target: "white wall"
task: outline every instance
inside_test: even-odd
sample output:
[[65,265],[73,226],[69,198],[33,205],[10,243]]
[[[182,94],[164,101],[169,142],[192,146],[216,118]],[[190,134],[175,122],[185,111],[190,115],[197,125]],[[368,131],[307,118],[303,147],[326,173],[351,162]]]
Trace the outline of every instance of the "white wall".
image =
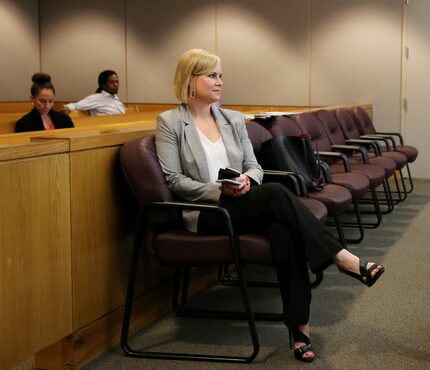
[[[8,64],[10,70],[19,70],[20,83],[16,84],[16,73],[7,73],[6,80],[15,90],[13,94],[3,90],[0,100],[26,100],[31,73],[41,69],[52,75],[59,100],[75,100],[95,91],[98,72],[104,69],[116,69],[121,81],[120,94],[122,99],[131,102],[171,103],[176,102],[170,88],[176,60],[182,52],[192,47],[200,47],[218,52],[223,61],[225,87],[223,101],[227,104],[283,104],[296,105],[371,102],[375,103],[375,116],[388,124],[390,129],[398,129],[400,124],[400,89],[402,0],[377,0],[373,1],[353,0],[284,0],[169,0],[151,1],[129,0],[64,0],[60,2],[49,0],[40,1],[41,48],[38,53],[37,1],[16,1],[20,13],[32,14],[31,22],[23,22],[19,15],[3,13],[1,18],[14,19],[15,33],[22,39],[18,47],[5,36],[0,41],[1,48],[20,55]],[[23,58],[23,49],[31,49],[31,58]],[[2,1],[12,7],[15,1]]]
[[31,77],[33,73],[39,71],[40,65],[38,4],[38,0],[0,0],[0,69],[2,72],[2,81],[0,91],[0,101],[20,101],[27,100],[30,94]]
[[129,102],[166,103],[176,102],[172,90],[173,75],[177,61],[183,52],[192,48],[200,48],[215,51],[215,2],[211,0],[163,0],[151,1],[129,0],[127,4],[127,52],[128,84],[129,88],[128,97]]
[[309,5],[307,1],[298,0],[280,1],[254,0],[255,1],[241,0],[232,1],[226,0],[220,0],[217,15],[217,51],[222,59],[225,85],[224,84],[223,103],[239,104],[308,105],[309,97],[309,58],[308,47],[309,25]]
[[62,0],[61,2],[53,0],[44,0],[40,2],[41,24],[41,69],[51,74],[56,90],[56,99],[61,100],[76,100],[94,92],[98,86],[97,81],[98,74],[103,70],[108,69],[115,70],[121,78],[120,97],[126,100],[127,90],[125,75],[126,68],[125,57],[125,0]]
[[400,131],[401,77],[402,10],[403,6],[403,0],[382,0],[374,1],[352,0],[319,0],[312,3],[312,39],[311,58],[312,62],[311,83],[311,103],[315,105],[328,105],[370,102],[374,104],[374,118],[381,123],[380,130],[393,131]]

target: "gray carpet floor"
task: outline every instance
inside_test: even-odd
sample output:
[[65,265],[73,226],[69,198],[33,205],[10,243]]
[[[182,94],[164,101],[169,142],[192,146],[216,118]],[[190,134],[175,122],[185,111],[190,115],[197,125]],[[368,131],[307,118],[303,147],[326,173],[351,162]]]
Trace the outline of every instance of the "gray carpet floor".
[[[248,367],[252,369],[296,369],[307,368],[328,370],[333,369],[430,369],[430,181],[416,180],[415,191],[389,215],[384,216],[383,222],[378,229],[366,230],[365,240],[359,244],[350,246],[350,250],[365,258],[383,263],[387,271],[377,283],[370,289],[351,278],[342,274],[333,266],[326,271],[324,281],[313,293],[311,312],[311,339],[319,357],[311,364],[301,363],[295,360],[290,349],[287,329],[280,322],[256,322],[262,349],[253,363],[247,365],[135,359],[125,357],[119,347],[115,348],[88,364],[83,369],[116,369],[238,369]],[[131,343],[138,348],[143,347],[153,350],[190,351],[202,352],[213,351],[224,354],[249,354],[249,342],[246,323],[238,321],[228,321],[178,318],[169,314],[133,337]],[[237,289],[211,287],[192,299],[195,306],[226,307],[240,307]],[[277,288],[252,288],[250,293],[254,310],[280,311],[280,301]],[[273,271],[262,268],[252,269],[249,274],[272,275]]]

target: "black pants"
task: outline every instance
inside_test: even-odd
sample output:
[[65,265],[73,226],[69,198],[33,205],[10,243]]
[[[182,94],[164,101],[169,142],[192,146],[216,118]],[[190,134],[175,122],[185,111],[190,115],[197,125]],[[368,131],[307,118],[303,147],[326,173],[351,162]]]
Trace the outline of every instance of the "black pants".
[[[330,264],[333,256],[343,248],[340,244],[332,235],[296,197],[283,185],[275,183],[269,183],[254,187],[244,196],[237,198],[226,198],[221,205],[229,211],[236,231],[240,233],[254,232],[261,232],[266,234],[270,241],[273,262],[276,268],[283,303],[284,315],[284,322],[289,326],[300,325],[308,323],[311,298],[311,291],[307,264],[308,262],[312,271],[322,270]],[[198,226],[198,232],[204,234],[219,234],[225,232],[224,222],[216,215],[202,212],[199,217]]]

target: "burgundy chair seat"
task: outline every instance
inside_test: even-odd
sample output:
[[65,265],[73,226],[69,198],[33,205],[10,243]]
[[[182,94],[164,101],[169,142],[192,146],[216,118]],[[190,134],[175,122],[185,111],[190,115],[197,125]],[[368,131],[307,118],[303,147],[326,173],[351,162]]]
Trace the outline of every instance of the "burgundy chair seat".
[[370,186],[370,181],[366,176],[356,173],[349,172],[347,173],[336,173],[332,175],[333,184],[341,186],[347,188],[349,192],[350,192],[354,199],[361,199],[365,195],[368,190]]
[[[381,166],[385,171],[385,177],[387,178],[393,175],[395,171],[397,168],[395,160],[391,159],[392,158],[380,157],[374,157],[370,155],[369,154],[369,158],[370,164]],[[362,162],[361,156],[357,155],[350,159],[350,163],[353,164],[361,164]]]
[[407,145],[397,145],[396,148],[397,151],[402,153],[406,155],[408,162],[410,162],[410,163],[415,161],[418,155],[418,151],[415,147]]
[[348,208],[352,202],[352,197],[350,192],[344,187],[332,184],[324,184],[324,191],[320,192],[317,191],[308,193],[308,197],[320,201],[327,207],[328,213],[332,216],[336,216],[341,214],[345,212]]
[[397,152],[391,151],[382,151],[383,157],[385,157],[393,159],[396,163],[396,169],[400,169],[404,167],[408,161],[407,156],[404,154],[400,152],[396,151]]
[[323,224],[325,224],[327,220],[328,216],[328,211],[325,205],[321,202],[314,199],[302,197],[297,198],[304,204],[319,221]]
[[[199,266],[219,264],[225,264],[234,263],[234,259],[232,253],[228,237],[221,235],[202,236],[186,231],[181,230],[179,231],[170,231],[161,233],[154,238],[154,251],[157,258],[165,264],[171,266],[182,266],[186,265],[193,266],[199,265]],[[251,262],[271,266],[272,262],[271,253],[268,239],[264,236],[259,234],[243,234],[238,237],[241,253],[241,259],[245,262]]]
[[[385,170],[380,166],[369,164],[362,164],[356,163],[358,164],[351,164],[351,172],[360,174],[365,175],[368,179],[370,183],[370,188],[375,188],[381,184],[385,178]],[[332,174],[341,173],[345,173],[343,164],[334,164],[330,166],[330,170]]]
[[402,145],[398,144],[397,146],[396,144],[396,151],[394,152],[387,152],[387,148],[382,148],[385,154],[386,153],[400,153],[407,157],[406,158],[408,163],[411,163],[415,161],[418,155],[418,151],[415,147],[407,145]]

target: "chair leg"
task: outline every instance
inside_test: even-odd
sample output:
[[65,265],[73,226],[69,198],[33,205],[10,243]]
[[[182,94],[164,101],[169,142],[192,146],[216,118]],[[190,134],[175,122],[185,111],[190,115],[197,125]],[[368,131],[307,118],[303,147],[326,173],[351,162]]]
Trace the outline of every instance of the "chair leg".
[[370,222],[366,220],[361,219],[361,223],[363,228],[377,228],[382,221],[382,214],[380,206],[380,201],[378,198],[378,193],[374,187],[369,189],[371,195],[371,199],[367,198],[363,198],[358,201],[359,204],[370,204],[373,206],[373,210],[363,209],[360,210],[360,215],[376,215],[376,222]]
[[410,185],[409,190],[406,191],[409,193],[413,192],[414,186],[410,170],[409,163],[406,163],[407,173],[408,171],[409,185]]
[[364,236],[364,231],[361,217],[357,199],[353,199],[354,215],[355,213],[356,219],[356,223],[350,222],[343,222],[342,225],[344,227],[357,228],[359,231],[359,235],[358,237],[354,239],[350,238],[346,238],[346,242],[349,243],[357,244],[361,242],[363,240]]
[[383,211],[381,210],[382,215],[383,214],[388,214],[392,212],[394,208],[394,204],[391,191],[391,188],[389,184],[388,179],[383,180],[383,187],[384,191],[383,192],[385,196],[383,199],[380,199],[380,203],[382,203],[386,204],[387,208]]
[[[217,362],[236,363],[248,363],[254,360],[259,351],[259,342],[253,314],[250,305],[244,278],[239,261],[239,256],[235,256],[235,262],[240,284],[240,289],[250,332],[253,348],[251,355],[247,356],[229,356],[198,354],[174,353],[136,350],[131,347],[128,340],[135,283],[138,268],[140,247],[143,232],[139,226],[136,236],[132,253],[132,257],[124,313],[121,335],[121,346],[124,352],[127,356],[141,358],[181,360]],[[179,270],[175,272],[174,299],[177,303],[179,288],[177,284],[180,280]],[[182,294],[182,300],[184,300],[184,295],[187,295],[187,288]],[[231,238],[231,243],[237,242]],[[189,275],[185,278],[188,280]]]
[[339,241],[344,248],[347,248],[347,244],[343,229],[341,219],[339,215],[335,216],[334,217],[336,228],[338,233]]
[[[397,171],[396,170],[393,176],[395,181],[397,195],[397,199],[393,199],[395,205],[403,201],[407,198],[407,193],[403,177],[402,171],[400,170],[399,169],[400,176],[397,175]],[[399,180],[399,176],[401,181],[402,187],[402,191],[400,188],[398,178]]]

